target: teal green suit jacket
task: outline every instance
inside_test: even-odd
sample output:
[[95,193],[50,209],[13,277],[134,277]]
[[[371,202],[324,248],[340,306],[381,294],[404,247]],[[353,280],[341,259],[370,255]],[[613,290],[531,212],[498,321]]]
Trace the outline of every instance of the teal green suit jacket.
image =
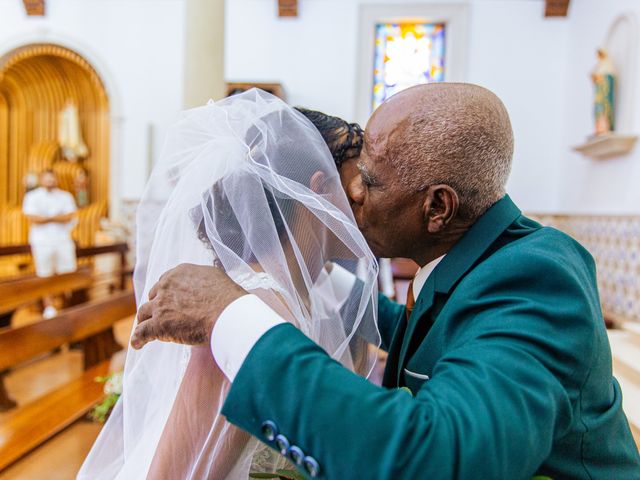
[[380,296],[378,324],[389,356],[382,388],[372,385],[329,358],[323,350],[288,323],[269,330],[252,349],[236,377],[222,411],[228,420],[273,446],[270,423],[287,441],[318,462],[320,479],[527,479],[537,474],[558,478],[595,479],[640,479],[640,458],[622,409],[620,387],[612,375],[611,355],[598,297],[594,262],[586,250],[566,235],[525,218],[507,196],[490,208],[452,249],[429,277],[407,322],[404,307]]

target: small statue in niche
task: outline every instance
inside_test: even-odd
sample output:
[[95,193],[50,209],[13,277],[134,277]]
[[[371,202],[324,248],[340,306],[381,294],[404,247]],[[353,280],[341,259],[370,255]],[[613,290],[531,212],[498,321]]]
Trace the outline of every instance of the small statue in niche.
[[87,172],[84,168],[80,168],[77,172],[74,178],[74,189],[75,197],[78,208],[86,207],[89,203],[89,177]]
[[71,100],[67,100],[65,106],[59,116],[59,130],[58,139],[61,147],[62,155],[64,159],[72,162],[76,162],[87,157],[89,153],[88,149],[82,137],[78,112],[76,107]]
[[614,108],[616,79],[617,73],[612,61],[606,51],[602,48],[597,50],[598,62],[591,75],[595,90],[594,103],[595,127],[595,136],[604,135],[613,132],[615,128],[615,113]]

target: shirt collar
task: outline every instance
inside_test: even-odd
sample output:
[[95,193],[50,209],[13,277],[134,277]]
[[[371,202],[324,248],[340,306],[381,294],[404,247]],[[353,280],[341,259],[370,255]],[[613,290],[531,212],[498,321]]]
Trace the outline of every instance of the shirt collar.
[[413,290],[414,298],[417,299],[428,278],[433,271],[446,255],[442,255],[419,269],[416,274],[413,281]]

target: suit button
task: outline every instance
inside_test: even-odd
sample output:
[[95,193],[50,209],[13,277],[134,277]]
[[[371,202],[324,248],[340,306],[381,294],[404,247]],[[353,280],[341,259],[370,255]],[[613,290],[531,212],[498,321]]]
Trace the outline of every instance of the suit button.
[[287,438],[284,435],[280,434],[276,436],[275,440],[275,444],[280,453],[285,456],[288,454],[290,443]]
[[308,456],[303,459],[304,466],[309,475],[313,478],[318,477],[320,472],[320,468],[319,464],[316,459],[310,456]]
[[301,448],[295,445],[292,445],[289,449],[289,458],[297,465],[302,465],[304,460],[305,455]]
[[279,432],[277,425],[272,421],[269,420],[262,423],[261,428],[262,433],[268,441],[274,441]]

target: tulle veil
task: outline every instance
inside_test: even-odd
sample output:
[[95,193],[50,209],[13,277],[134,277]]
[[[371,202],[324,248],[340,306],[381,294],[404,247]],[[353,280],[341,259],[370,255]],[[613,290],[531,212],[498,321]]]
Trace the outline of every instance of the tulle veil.
[[[137,213],[137,254],[134,283],[138,306],[147,300],[149,290],[164,272],[184,262],[222,267],[232,279],[259,297],[316,342],[343,365],[365,376],[371,372],[375,359],[367,355],[368,343],[380,342],[376,326],[377,264],[356,224],[340,182],[334,161],[319,132],[305,117],[279,99],[261,90],[253,90],[184,112],[169,133],[162,154],[148,182]],[[154,341],[138,352],[129,348],[126,359],[122,395],[78,474],[78,479],[205,478],[247,479],[249,469],[275,469],[286,460],[226,422],[219,413],[230,385],[215,364],[208,347],[191,347]],[[346,270],[360,277],[347,289],[333,281],[336,272]]]

